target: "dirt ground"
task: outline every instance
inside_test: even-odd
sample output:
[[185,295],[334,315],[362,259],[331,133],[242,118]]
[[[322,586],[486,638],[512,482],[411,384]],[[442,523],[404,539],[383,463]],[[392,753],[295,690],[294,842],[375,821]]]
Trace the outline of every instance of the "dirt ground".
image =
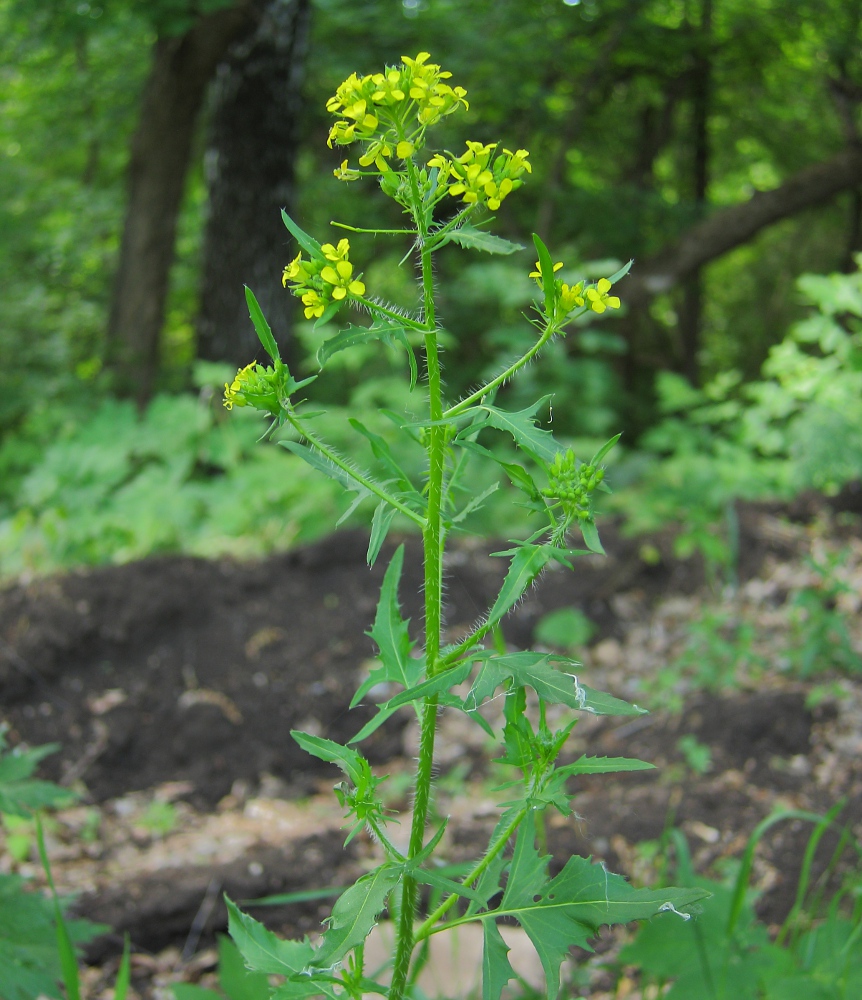
[[[0,593],[0,713],[12,743],[60,742],[61,750],[45,762],[43,775],[82,791],[82,804],[60,813],[48,839],[59,886],[78,895],[76,912],[113,928],[90,947],[89,995],[99,996],[109,982],[123,933],[129,930],[135,950],[135,987],[141,997],[163,997],[169,979],[207,982],[214,962],[213,935],[225,928],[224,892],[236,899],[347,884],[375,862],[375,846],[360,837],[346,851],[331,788],[337,772],[300,751],[288,735],[293,727],[345,742],[374,712],[373,702],[348,713],[348,704],[375,651],[367,635],[392,543],[371,571],[365,565],[366,538],[346,531],[308,548],[253,564],[168,557],[6,586]],[[553,820],[547,835],[559,867],[571,853],[589,854],[637,880],[654,874],[650,853],[637,845],[658,839],[674,823],[686,832],[698,869],[709,872],[719,859],[739,856],[753,827],[776,806],[824,811],[844,796],[844,820],[862,836],[862,693],[859,681],[835,676],[832,691],[810,708],[813,682],[796,680],[778,666],[766,676],[729,693],[689,695],[683,713],[654,712],[635,719],[587,719],[577,727],[570,753],[640,757],[658,764],[655,772],[582,780],[576,820]],[[602,537],[609,556],[582,559],[575,572],[549,571],[507,620],[504,633],[511,648],[534,648],[535,624],[552,609],[577,606],[598,626],[584,660],[584,682],[643,703],[645,679],[678,653],[706,607],[752,608],[763,618],[766,638],[787,626],[782,610],[813,545],[850,553],[846,565],[862,594],[862,522],[858,490],[830,502],[806,496],[790,507],[741,505],[738,586],[732,591],[707,581],[700,561],[674,559],[671,534],[632,541],[607,524]],[[476,856],[493,824],[488,747],[479,729],[445,715],[439,745],[439,812],[452,815],[447,849],[453,861]],[[495,597],[506,563],[488,556],[489,547],[453,547],[447,566],[447,623],[452,639],[462,634]],[[788,912],[810,827],[788,821],[766,837],[756,867],[761,917],[773,924]],[[362,746],[389,781],[393,803],[409,806],[408,773],[416,730],[406,709]],[[283,934],[314,933],[332,901],[314,900],[251,911]],[[401,605],[416,623],[422,615],[418,540],[408,537]],[[705,774],[688,767],[677,741],[687,733],[710,749],[711,763]],[[33,861],[15,864],[5,857],[1,864],[40,878]]]

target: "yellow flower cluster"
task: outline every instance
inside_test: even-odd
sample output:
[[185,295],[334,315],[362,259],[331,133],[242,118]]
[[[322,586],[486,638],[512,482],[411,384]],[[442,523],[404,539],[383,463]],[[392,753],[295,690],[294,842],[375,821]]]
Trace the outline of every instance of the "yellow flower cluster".
[[[367,144],[358,162],[363,167],[374,165],[382,173],[390,169],[388,161],[393,155],[403,160],[409,158],[422,145],[425,129],[462,107],[467,108],[466,91],[443,82],[452,76],[436,64],[428,62],[431,54],[421,51],[414,59],[403,55],[401,66],[386,68],[384,72],[360,77],[354,73],[338,87],[335,95],[328,100],[326,108],[341,119],[333,125],[328,138],[328,145],[348,145],[359,140]],[[355,176],[344,161],[335,174],[339,179],[352,180]]]
[[339,302],[350,296],[364,296],[366,287],[359,277],[353,277],[353,265],[349,260],[350,245],[348,239],[341,239],[337,245],[325,244],[321,247],[322,257],[305,260],[300,252],[294,260],[284,268],[282,279],[283,286],[291,285],[290,292],[301,299],[305,307],[304,314],[307,319],[320,318],[331,302]]
[[515,152],[506,149],[494,157],[497,143],[486,144],[468,141],[466,152],[456,159],[443,154],[437,154],[429,160],[429,166],[438,168],[438,185],[445,185],[451,197],[460,197],[465,204],[485,204],[493,211],[497,210],[506,196],[522,184],[521,176],[533,170],[528,160],[529,152],[521,148]]
[[[560,320],[576,309],[588,305],[591,310],[601,315],[607,309],[619,309],[621,304],[619,297],[608,294],[612,286],[608,278],[601,278],[596,284],[586,287],[583,281],[570,285],[555,279],[556,298],[555,303],[555,316]],[[536,262],[535,270],[530,273],[530,277],[535,279],[540,289],[543,289],[543,276],[540,262]],[[563,267],[563,262],[558,262],[553,265],[554,274]]]
[[224,406],[229,410],[236,406],[251,406],[256,409],[263,410],[277,416],[281,410],[281,401],[288,372],[284,365],[270,366],[265,367],[259,363],[253,362],[239,370],[231,383],[225,383]]

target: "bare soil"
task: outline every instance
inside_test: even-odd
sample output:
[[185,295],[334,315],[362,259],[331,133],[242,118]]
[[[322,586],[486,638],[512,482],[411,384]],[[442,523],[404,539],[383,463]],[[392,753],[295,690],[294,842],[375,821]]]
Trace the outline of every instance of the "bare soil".
[[[81,790],[83,804],[59,814],[49,844],[61,888],[78,893],[76,911],[113,928],[89,948],[91,996],[99,995],[110,979],[124,930],[136,948],[135,986],[141,996],[161,996],[169,979],[206,979],[213,965],[212,941],[227,923],[221,893],[239,900],[348,883],[375,861],[375,845],[359,837],[347,849],[330,789],[337,772],[300,751],[288,734],[295,727],[345,742],[374,712],[374,702],[349,712],[348,704],[375,651],[367,630],[393,542],[369,571],[361,532],[344,532],[304,549],[253,564],[168,557],[9,585],[0,592],[0,714],[13,744],[59,742],[62,749],[45,762],[43,775]],[[638,846],[677,824],[687,834],[698,868],[709,872],[720,859],[739,855],[753,827],[777,805],[823,811],[846,796],[845,820],[862,835],[862,694],[858,680],[835,677],[834,692],[810,708],[812,688],[831,679],[796,680],[778,665],[767,675],[727,693],[690,693],[681,714],[661,711],[633,719],[587,719],[577,727],[571,752],[642,757],[659,765],[655,772],[582,780],[575,819],[552,820],[547,838],[560,866],[571,853],[589,854],[637,880],[655,875],[651,854]],[[731,592],[708,580],[699,559],[675,559],[671,534],[632,541],[610,524],[602,531],[608,558],[586,557],[574,573],[548,572],[505,623],[510,647],[530,649],[537,620],[559,607],[579,607],[599,628],[584,658],[584,681],[630,700],[643,700],[644,679],[677,654],[706,607],[757,606],[767,637],[787,626],[781,610],[813,544],[851,553],[847,565],[862,589],[862,529],[855,492],[830,503],[806,496],[791,507],[741,505],[738,587]],[[494,822],[488,746],[460,717],[446,715],[439,745],[439,811],[452,814],[448,850],[452,861],[476,855]],[[452,639],[462,635],[495,597],[507,563],[486,554],[495,548],[463,544],[452,549],[447,568],[447,622]],[[810,827],[788,821],[766,837],[756,868],[762,917],[773,924],[788,912]],[[390,782],[395,806],[410,805],[406,780],[416,732],[407,709],[362,746]],[[332,900],[316,899],[286,906],[251,910],[283,934],[315,933]],[[416,624],[421,620],[421,575],[418,540],[408,537],[401,603]],[[699,775],[686,763],[677,741],[689,733],[712,752],[709,770]],[[1,864],[40,878],[33,860],[15,866],[6,856]],[[819,855],[829,857],[828,836]]]

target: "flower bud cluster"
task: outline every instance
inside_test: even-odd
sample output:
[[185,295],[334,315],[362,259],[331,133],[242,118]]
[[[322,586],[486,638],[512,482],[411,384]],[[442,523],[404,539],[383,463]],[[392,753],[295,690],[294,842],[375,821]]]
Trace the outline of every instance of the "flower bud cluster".
[[427,166],[438,168],[438,185],[444,186],[451,196],[458,197],[467,205],[486,204],[491,211],[496,211],[507,195],[522,185],[522,174],[531,172],[532,168],[528,160],[529,152],[521,148],[515,152],[505,149],[495,157],[496,143],[486,144],[468,141],[466,152],[457,158],[440,153],[430,159]]
[[[608,278],[601,278],[593,285],[586,285],[583,281],[569,285],[555,278],[555,292],[554,319],[563,320],[573,311],[586,305],[593,311],[599,314],[603,313],[608,309],[619,309],[621,303],[619,297],[608,294],[612,286]],[[534,271],[530,272],[530,277],[535,279],[540,289],[544,290],[544,279],[540,262],[536,262]],[[564,266],[562,261],[553,265],[554,274]]]
[[548,471],[549,486],[541,491],[544,497],[559,501],[565,515],[569,518],[576,518],[584,521],[591,518],[591,494],[603,482],[605,475],[604,469],[578,463],[574,451],[570,448],[563,452],[558,452]]
[[287,367],[281,362],[277,362],[275,366],[264,366],[255,361],[239,370],[231,383],[225,383],[224,406],[229,410],[235,406],[240,407],[249,406],[278,416],[282,408],[281,401],[285,394],[285,389],[289,374]]
[[[428,62],[431,54],[421,51],[414,59],[403,56],[401,66],[386,68],[384,72],[360,77],[354,73],[338,87],[335,95],[327,101],[327,110],[341,117],[330,129],[327,145],[348,145],[358,141],[367,144],[359,160],[360,166],[367,167],[373,164],[382,174],[391,169],[388,161],[393,155],[403,160],[409,158],[422,145],[425,129],[462,107],[467,108],[466,90],[444,83],[452,74],[442,70],[438,64]],[[335,174],[339,179],[352,180],[357,174],[349,169],[345,160]]]
[[285,288],[290,283],[290,292],[301,299],[305,307],[304,314],[307,319],[321,317],[328,306],[333,302],[339,302],[350,296],[362,296],[365,292],[365,284],[353,274],[353,265],[349,260],[350,245],[348,239],[341,239],[337,246],[326,244],[321,247],[322,257],[304,260],[301,253],[283,269],[282,283]]

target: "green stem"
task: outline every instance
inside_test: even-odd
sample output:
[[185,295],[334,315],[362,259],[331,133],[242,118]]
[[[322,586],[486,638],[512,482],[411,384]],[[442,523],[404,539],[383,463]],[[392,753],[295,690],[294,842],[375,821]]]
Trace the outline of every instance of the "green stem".
[[[431,425],[428,431],[428,509],[423,531],[424,563],[426,676],[430,678],[435,673],[441,643],[442,591],[442,502],[445,456],[446,428],[439,422],[442,415],[442,383],[438,351],[431,254],[426,244],[428,233],[427,221],[418,186],[415,164],[408,160],[407,165],[413,200],[413,213],[419,235],[425,329],[424,339]],[[408,857],[413,858],[422,851],[431,792],[434,749],[437,721],[438,699],[436,695],[425,699],[421,713],[421,729]],[[418,899],[418,882],[411,876],[406,876],[403,881],[401,913],[389,1000],[401,1000],[407,984],[414,945],[413,927]]]
[[540,351],[557,330],[555,325],[549,324],[542,333],[538,341],[518,360],[511,365],[504,371],[481,388],[445,411],[441,416],[445,419],[453,418],[463,412],[476,402],[480,401],[484,396],[510,379]]
[[329,225],[352,232],[363,234],[403,235],[417,235],[416,230],[410,229],[370,229],[354,227],[346,224],[331,220]]
[[434,253],[445,241],[445,237],[458,226],[460,222],[467,218],[475,206],[471,205],[460,211],[447,223],[441,228],[432,233],[428,246],[429,251]]
[[374,482],[355,470],[327,445],[304,427],[292,411],[286,410],[286,416],[288,421],[306,441],[321,453],[328,460],[347,474],[352,479],[405,515],[420,527],[424,529],[426,525],[425,519]]
[[[494,859],[505,847],[507,843],[527,814],[530,809],[523,807],[516,815],[508,826],[496,841],[491,845],[483,858],[463,880],[462,885],[469,886],[478,879]],[[417,943],[434,933],[434,927],[451,908],[460,897],[455,893],[451,893],[422,924],[415,932],[414,939]]]
[[424,333],[428,332],[427,324],[420,323],[386,307],[358,295],[351,295],[351,300],[362,305],[371,312],[380,314],[396,321],[400,324],[410,329]]

